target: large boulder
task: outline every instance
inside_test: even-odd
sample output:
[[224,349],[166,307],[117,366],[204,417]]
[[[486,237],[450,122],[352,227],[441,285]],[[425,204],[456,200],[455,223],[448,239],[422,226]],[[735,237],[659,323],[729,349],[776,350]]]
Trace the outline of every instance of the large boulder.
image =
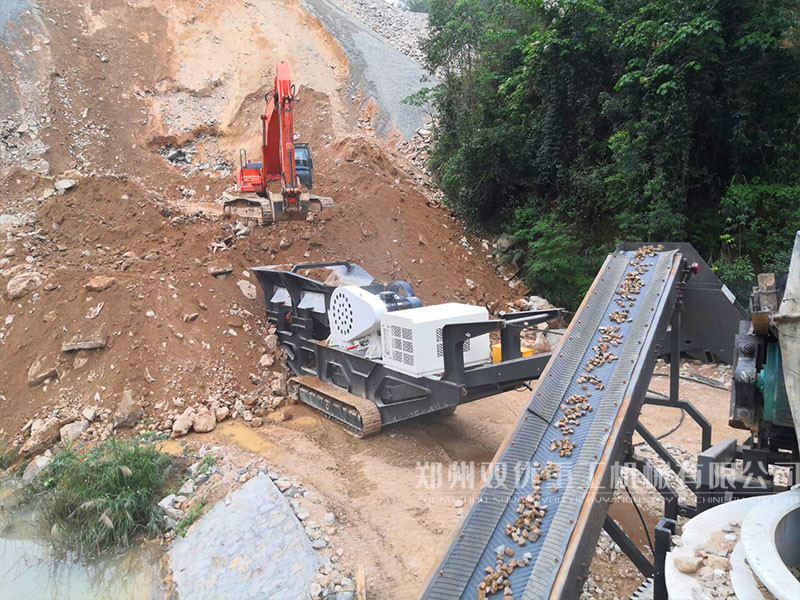
[[277,352],[280,346],[279,340],[278,336],[274,334],[270,334],[265,337],[265,345],[267,353],[273,353]]
[[123,391],[121,399],[116,410],[113,418],[114,428],[125,427],[133,427],[138,420],[143,416],[143,410],[141,405],[135,398],[132,390],[127,389]]
[[216,416],[207,407],[201,407],[192,415],[192,426],[195,432],[203,433],[212,431],[216,425]]
[[193,421],[194,409],[188,406],[182,414],[175,419],[172,428],[172,437],[179,437],[187,434],[192,427]]
[[30,431],[30,436],[20,449],[20,455],[24,457],[33,455],[49,447],[57,441],[60,435],[60,429],[65,423],[54,417],[44,419],[36,419],[32,424]]
[[24,483],[30,483],[47,467],[50,462],[51,458],[47,456],[39,456],[30,461],[23,474],[22,479]]
[[215,413],[216,421],[219,422],[223,421],[229,416],[230,412],[229,408],[226,406],[220,406],[222,407],[216,408]]
[[15,300],[23,297],[41,286],[44,281],[44,277],[36,271],[30,272],[23,272],[16,275],[7,283],[7,295],[10,300]]

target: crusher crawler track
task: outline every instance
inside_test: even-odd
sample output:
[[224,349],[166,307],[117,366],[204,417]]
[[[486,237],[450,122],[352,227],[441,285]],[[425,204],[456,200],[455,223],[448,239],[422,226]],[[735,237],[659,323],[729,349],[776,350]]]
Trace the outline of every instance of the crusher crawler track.
[[380,431],[382,425],[380,411],[373,401],[353,395],[338,387],[321,381],[315,377],[309,376],[301,376],[292,380],[298,387],[299,398],[302,402],[316,409],[329,418],[338,422],[346,427],[346,431],[359,438],[367,437]]
[[686,268],[680,252],[644,246],[638,250],[613,253],[607,259],[571,323],[558,354],[553,355],[512,435],[498,453],[492,471],[457,531],[443,560],[430,576],[422,596],[425,600],[530,600],[578,598],[587,576],[596,544],[615,486],[616,467],[622,460],[635,425],[659,349],[683,285]]

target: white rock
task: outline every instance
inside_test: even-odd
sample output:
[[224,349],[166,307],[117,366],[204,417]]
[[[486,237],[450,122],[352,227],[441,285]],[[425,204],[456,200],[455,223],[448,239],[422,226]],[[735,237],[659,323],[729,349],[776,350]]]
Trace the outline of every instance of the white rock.
[[77,440],[89,427],[89,421],[85,420],[80,420],[63,426],[60,430],[60,438],[62,442],[70,444]]
[[22,478],[23,482],[28,483],[32,482],[47,466],[52,458],[45,456],[38,456],[29,463],[24,472]]
[[251,300],[255,300],[257,296],[257,292],[256,287],[253,283],[245,280],[238,280],[237,285],[240,289],[245,297]]
[[36,271],[19,273],[10,280],[9,280],[6,287],[7,295],[10,300],[15,300],[23,297],[41,286],[44,281],[43,276]]
[[694,556],[690,556],[686,557],[675,557],[673,560],[676,567],[680,572],[690,574],[696,572],[702,562],[702,557]]
[[77,181],[70,179],[62,179],[55,182],[55,190],[62,192],[71,189],[77,185]]

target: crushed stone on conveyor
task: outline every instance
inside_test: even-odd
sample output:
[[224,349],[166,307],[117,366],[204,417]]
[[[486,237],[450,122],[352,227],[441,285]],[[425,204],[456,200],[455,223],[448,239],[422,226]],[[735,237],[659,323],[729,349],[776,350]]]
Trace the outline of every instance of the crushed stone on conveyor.
[[[542,483],[558,474],[560,466],[549,461],[544,468],[535,471],[531,494],[520,498],[516,509],[520,517],[505,526],[505,532],[512,541],[521,546],[538,541],[541,535],[541,523],[547,512],[547,506],[542,505]],[[610,320],[617,323],[629,321],[629,308],[633,307],[645,284],[640,277],[654,264],[643,261],[648,257],[653,257],[663,250],[663,246],[644,246],[636,251],[629,264],[636,269],[626,273],[616,292],[615,304],[623,308],[612,311],[609,315]],[[553,426],[561,430],[563,437],[550,441],[550,451],[561,457],[570,457],[578,445],[568,437],[580,424],[580,418],[594,409],[588,400],[592,393],[587,391],[587,395],[573,394],[561,406],[562,415],[555,422]],[[617,347],[624,341],[619,326],[605,325],[598,328],[597,344],[591,347],[593,355],[585,365],[584,372],[576,380],[585,391],[590,383],[597,390],[603,390],[606,384],[598,377],[590,373],[605,364],[611,364],[619,358],[609,350],[611,346]],[[505,600],[513,600],[513,591],[509,577],[518,565],[516,561],[504,562],[504,557],[499,553],[494,567],[489,566],[485,568],[486,575],[478,585],[478,599],[484,600],[501,591]],[[504,552],[510,557],[514,554],[507,547]],[[558,487],[551,486],[551,493],[557,493]],[[527,566],[530,560],[526,558],[522,565]]]
[[[599,453],[612,441],[611,430],[639,361],[647,358],[642,341],[649,340],[654,318],[670,308],[662,299],[674,281],[675,251],[664,255],[662,247],[642,246],[637,250],[612,254],[575,318],[559,353],[551,360],[513,434],[495,464],[494,470],[422,597],[439,599],[472,598],[488,599],[502,594],[503,600],[548,598],[582,506],[597,494],[580,483],[596,471]],[[507,552],[508,546],[527,549],[522,561]],[[614,427],[614,437],[621,433]]]

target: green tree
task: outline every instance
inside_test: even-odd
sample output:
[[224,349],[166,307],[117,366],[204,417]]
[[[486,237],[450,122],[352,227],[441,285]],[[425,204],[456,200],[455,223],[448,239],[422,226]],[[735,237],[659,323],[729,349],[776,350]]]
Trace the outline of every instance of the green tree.
[[797,189],[800,158],[800,52],[797,36],[800,0],[706,2],[698,0],[661,0],[642,3],[628,0],[501,0],[429,0],[430,37],[424,42],[428,66],[441,83],[425,95],[439,114],[431,166],[450,205],[473,227],[515,234],[528,247],[523,267],[538,294],[561,294],[564,285],[574,286],[573,306],[591,280],[592,261],[580,260],[569,269],[571,282],[544,277],[543,239],[565,252],[571,251],[560,235],[572,236],[585,256],[604,253],[618,240],[689,240],[711,261],[719,263],[719,275],[743,279],[756,269],[784,269],[792,239],[791,230],[799,226]]

